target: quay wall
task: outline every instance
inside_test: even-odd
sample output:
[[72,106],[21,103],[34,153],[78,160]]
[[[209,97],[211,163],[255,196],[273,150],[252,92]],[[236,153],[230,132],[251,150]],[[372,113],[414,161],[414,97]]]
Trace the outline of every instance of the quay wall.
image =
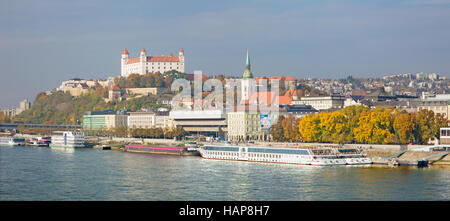
[[112,139],[106,140],[105,141],[123,142],[128,143],[137,143],[141,144],[146,143],[157,143],[169,145],[177,145],[181,143],[181,141],[177,141],[172,139],[150,139],[144,138],[146,139],[136,138],[129,138],[113,137]]

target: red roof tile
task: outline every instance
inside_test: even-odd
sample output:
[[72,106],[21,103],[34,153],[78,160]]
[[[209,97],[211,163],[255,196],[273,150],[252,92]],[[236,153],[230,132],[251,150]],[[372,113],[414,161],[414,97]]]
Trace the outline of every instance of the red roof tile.
[[[257,92],[253,93],[249,100],[249,103],[259,103],[267,105],[272,104],[272,102],[274,103],[277,101],[273,98],[273,94],[269,91],[267,92]],[[278,104],[286,105],[287,104],[291,104],[292,98],[287,96],[278,96]]]
[[127,64],[130,64],[140,62],[140,58],[139,57],[137,58],[132,58],[128,59]]
[[167,56],[147,56],[147,61],[150,62],[180,62],[179,57]]

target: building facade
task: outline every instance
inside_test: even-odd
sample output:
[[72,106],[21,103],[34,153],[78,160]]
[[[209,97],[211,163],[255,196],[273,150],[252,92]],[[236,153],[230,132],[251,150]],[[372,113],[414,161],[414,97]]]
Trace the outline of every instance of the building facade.
[[440,114],[444,116],[448,119],[450,119],[449,117],[450,111],[450,100],[440,100],[435,99],[431,100],[422,100],[418,102],[417,108],[417,112],[424,109],[432,111],[436,114]]
[[447,145],[449,145],[450,143],[450,128],[446,127],[447,128],[440,128],[440,144]]
[[138,112],[130,112],[128,118],[128,127],[131,128],[172,128],[174,125],[173,121],[169,117],[168,113],[166,112],[143,111],[142,111]]
[[184,73],[185,69],[185,64],[184,50],[180,49],[178,56],[173,56],[172,52],[167,56],[148,56],[144,48],[141,51],[139,57],[134,58],[130,58],[128,50],[125,48],[122,53],[121,62],[121,76],[126,77],[131,74],[139,74],[154,73],[158,72],[162,73],[173,70]]
[[306,105],[311,105],[314,109],[318,110],[335,109],[342,109],[344,106],[344,102],[346,98],[344,96],[336,95],[331,95],[333,96],[313,97],[301,97],[300,100],[294,101],[292,101],[292,104],[295,105],[303,104]]
[[116,128],[121,127],[127,127],[127,114],[123,111],[113,112],[115,111],[99,111],[97,112],[87,112],[82,118],[82,128],[86,130],[100,130]]
[[173,119],[175,125],[181,127],[185,131],[191,135],[198,135],[217,137],[226,137],[227,126],[226,115],[225,111],[219,110],[202,110],[198,111],[194,110],[172,110],[169,115],[171,119]]

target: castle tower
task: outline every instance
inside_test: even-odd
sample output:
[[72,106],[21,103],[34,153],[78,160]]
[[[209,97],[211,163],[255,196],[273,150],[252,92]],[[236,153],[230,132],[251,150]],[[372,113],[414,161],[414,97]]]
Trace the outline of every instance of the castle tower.
[[252,81],[253,77],[251,69],[249,53],[249,51],[247,48],[246,63],[246,68],[243,74],[243,78],[241,81],[241,102],[249,99],[251,95],[250,93],[254,91],[253,88],[253,84],[251,84],[251,79]]
[[184,50],[181,48],[179,52],[180,68],[179,67],[180,71],[181,72],[185,73],[183,72],[185,72],[184,62],[185,64]]
[[146,52],[144,48],[143,47],[140,53],[140,63],[139,74],[146,74],[148,72],[147,67],[147,59]]
[[129,57],[129,54],[127,49],[125,48],[122,53],[121,62],[121,76],[126,77],[126,65],[128,61]]

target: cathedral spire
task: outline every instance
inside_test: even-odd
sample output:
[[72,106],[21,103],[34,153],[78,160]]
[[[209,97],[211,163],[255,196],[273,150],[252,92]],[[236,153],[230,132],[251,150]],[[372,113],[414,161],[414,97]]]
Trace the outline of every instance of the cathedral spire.
[[253,78],[253,76],[251,70],[250,58],[249,54],[249,50],[247,49],[246,65],[246,68],[243,74],[243,77],[244,79]]

